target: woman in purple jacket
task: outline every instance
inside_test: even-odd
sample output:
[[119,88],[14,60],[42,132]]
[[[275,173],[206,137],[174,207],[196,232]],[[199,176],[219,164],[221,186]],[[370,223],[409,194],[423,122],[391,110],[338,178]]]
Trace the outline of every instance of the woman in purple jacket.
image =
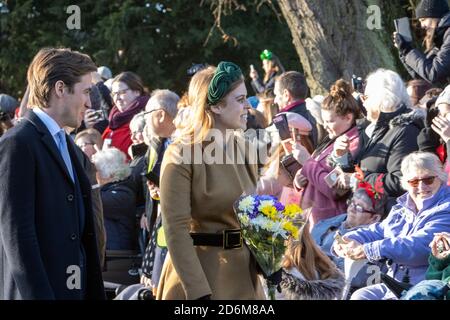
[[[422,152],[414,152],[406,157],[401,163],[402,186],[408,192],[397,199],[397,204],[393,206],[387,218],[381,222],[346,234],[340,241],[335,241],[333,248],[337,255],[355,260],[366,259],[372,262],[387,259],[389,268],[388,275],[399,281],[405,281],[405,275],[409,276],[409,283],[415,284],[424,279],[428,264],[428,257],[430,253],[429,244],[432,240],[435,233],[450,232],[450,187],[446,185],[447,175],[438,157],[432,153]],[[351,300],[368,300],[395,299],[394,294],[383,284],[374,284],[358,290],[352,295]]]
[[353,89],[350,84],[341,79],[336,82],[331,88],[330,93],[324,100],[321,107],[321,113],[324,125],[328,135],[319,145],[312,155],[308,154],[305,148],[296,143],[293,149],[295,159],[302,164],[303,168],[299,170],[294,180],[295,187],[299,189],[304,188],[301,205],[303,209],[312,207],[310,218],[311,229],[318,221],[339,215],[346,212],[348,194],[347,190],[342,191],[336,187],[337,180],[329,179],[331,170],[339,163],[345,166],[344,162],[350,163],[347,150],[354,155],[358,145],[359,138],[358,131],[355,125],[357,120],[360,116],[360,109],[352,94]]

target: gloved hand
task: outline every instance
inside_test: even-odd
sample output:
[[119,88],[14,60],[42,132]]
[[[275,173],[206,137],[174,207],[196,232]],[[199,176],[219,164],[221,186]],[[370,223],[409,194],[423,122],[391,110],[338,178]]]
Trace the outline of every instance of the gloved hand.
[[281,288],[280,284],[282,280],[282,268],[266,278],[267,283],[268,287],[270,285],[275,286],[278,292],[281,293]]
[[395,47],[397,47],[402,55],[406,55],[411,49],[412,51],[412,43],[408,41],[407,41],[398,33],[396,31],[393,35],[393,38]]

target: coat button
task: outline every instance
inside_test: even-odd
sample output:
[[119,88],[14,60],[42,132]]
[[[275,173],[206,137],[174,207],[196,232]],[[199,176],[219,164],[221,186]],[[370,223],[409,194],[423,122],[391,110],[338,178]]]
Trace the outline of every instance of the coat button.
[[74,198],[75,197],[71,194],[67,195],[67,200],[70,202],[72,202]]
[[77,239],[77,235],[76,234],[72,234],[70,238],[71,238],[72,241],[75,241]]

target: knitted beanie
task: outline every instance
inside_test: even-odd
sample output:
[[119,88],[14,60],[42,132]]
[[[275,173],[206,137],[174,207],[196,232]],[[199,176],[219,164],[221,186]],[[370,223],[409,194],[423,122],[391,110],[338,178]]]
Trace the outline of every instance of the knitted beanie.
[[416,9],[416,17],[417,19],[422,18],[441,18],[447,13],[450,11],[447,0],[422,0],[419,4]]

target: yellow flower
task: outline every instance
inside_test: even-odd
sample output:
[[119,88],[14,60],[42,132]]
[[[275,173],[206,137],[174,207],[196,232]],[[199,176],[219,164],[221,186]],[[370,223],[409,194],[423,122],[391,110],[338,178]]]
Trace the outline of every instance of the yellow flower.
[[283,213],[286,217],[293,218],[298,214],[302,214],[303,212],[301,208],[296,204],[289,204],[285,206],[285,209]]
[[298,238],[298,234],[299,230],[296,226],[295,227],[291,221],[287,221],[283,223],[283,228],[287,231],[292,234],[293,237],[297,239]]
[[276,220],[277,215],[277,211],[275,207],[273,206],[266,206],[262,208],[261,207],[261,212],[266,216],[268,217],[272,220]]

